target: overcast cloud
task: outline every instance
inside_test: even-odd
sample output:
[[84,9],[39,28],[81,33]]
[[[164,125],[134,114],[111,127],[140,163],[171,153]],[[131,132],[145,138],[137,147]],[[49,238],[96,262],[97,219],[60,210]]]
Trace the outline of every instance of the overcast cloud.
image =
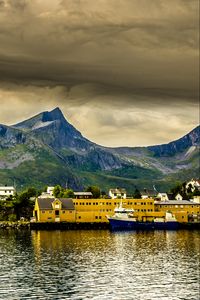
[[58,106],[62,109],[68,121],[81,131],[83,135],[95,142],[108,146],[137,145],[147,145],[164,143],[180,137],[198,125],[199,121],[198,84],[199,86],[198,61],[199,43],[198,45],[199,7],[199,0],[96,0],[0,0],[0,123],[11,124],[29,117],[38,112],[51,109]]

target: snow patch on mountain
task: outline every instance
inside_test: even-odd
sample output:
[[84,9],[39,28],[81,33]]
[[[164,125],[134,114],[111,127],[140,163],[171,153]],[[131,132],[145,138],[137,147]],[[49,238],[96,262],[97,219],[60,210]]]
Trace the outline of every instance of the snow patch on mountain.
[[53,123],[55,121],[49,121],[45,122],[39,121],[41,122],[37,122],[32,128],[32,130],[34,130],[45,127]]

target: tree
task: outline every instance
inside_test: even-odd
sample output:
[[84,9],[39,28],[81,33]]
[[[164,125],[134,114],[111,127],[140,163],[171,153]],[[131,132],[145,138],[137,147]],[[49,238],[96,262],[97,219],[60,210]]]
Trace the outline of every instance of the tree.
[[186,192],[188,193],[186,194],[191,194],[193,192],[193,188],[191,184],[191,182],[188,187]]
[[105,191],[101,191],[101,197],[104,198],[106,197],[106,192]]
[[28,219],[29,219],[32,214],[33,209],[34,205],[34,201],[31,201],[30,198],[36,196],[37,192],[34,188],[29,188],[29,189],[25,191],[18,195],[16,195],[14,201],[13,200],[14,211],[17,217],[17,219],[20,219],[20,217],[24,217]]
[[37,195],[37,190],[33,187],[29,187],[27,190],[27,195],[30,197],[28,198],[32,197],[36,197]]
[[200,189],[199,191],[196,187],[193,193],[193,196],[200,196]]
[[170,191],[174,196],[178,194],[178,193],[182,194],[182,184],[178,183],[177,185],[176,183],[176,186],[172,188],[171,189]]
[[136,188],[134,194],[133,193],[133,198],[137,199],[141,199],[141,195],[140,191]]
[[61,197],[66,198],[74,198],[74,193],[72,189],[67,189],[63,194],[63,196]]
[[53,193],[54,197],[58,198],[62,196],[61,195],[62,189],[60,185],[56,185],[53,190]]
[[96,186],[89,186],[86,190],[87,192],[91,192],[93,196],[93,198],[98,199],[96,198],[100,198],[101,192],[100,193],[100,188]]

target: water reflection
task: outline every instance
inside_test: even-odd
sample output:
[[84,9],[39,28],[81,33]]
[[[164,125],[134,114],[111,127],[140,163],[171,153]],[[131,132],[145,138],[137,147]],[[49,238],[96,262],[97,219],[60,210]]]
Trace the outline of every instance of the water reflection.
[[128,299],[150,300],[157,299],[199,299],[199,255],[200,235],[199,231],[177,231],[169,232],[165,231],[116,233],[101,231],[63,231],[1,232],[0,239],[0,299],[90,299],[114,299],[119,300]]

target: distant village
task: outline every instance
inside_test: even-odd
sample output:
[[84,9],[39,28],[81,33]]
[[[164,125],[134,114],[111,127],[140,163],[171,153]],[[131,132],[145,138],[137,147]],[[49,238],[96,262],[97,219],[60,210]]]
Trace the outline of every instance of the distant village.
[[[86,191],[74,191],[70,189],[61,188],[59,185],[55,186],[47,186],[45,191],[38,195],[39,198],[50,198],[58,196],[63,192],[64,197],[69,196],[70,198],[81,199],[103,198],[114,199],[119,199],[138,198],[145,199],[149,198],[153,199],[157,201],[168,201],[175,200],[179,201],[186,200],[197,202],[200,196],[200,179],[191,179],[190,181],[183,183],[182,187],[176,188],[171,192],[159,192],[155,187],[152,189],[146,189],[140,190],[136,189],[134,194],[131,196],[127,195],[126,189],[117,187],[118,188],[112,188],[108,191],[107,195],[104,191],[102,194],[98,187],[94,186],[89,187]],[[4,185],[6,186],[0,186],[0,200],[8,200],[13,198],[17,194],[17,190],[15,186],[10,186]],[[192,199],[187,198],[192,194]],[[93,194],[93,189],[95,190]]]
[[200,179],[192,179],[183,184],[173,187],[170,193],[157,191],[156,188],[139,190],[136,189],[133,196],[129,196],[124,188],[113,188],[109,189],[108,193],[102,193],[98,187],[94,186],[88,187],[86,191],[75,191],[63,188],[59,185],[46,187],[44,192],[39,192],[33,188],[29,188],[25,191],[19,194],[14,186],[0,186],[0,221],[16,221],[24,219],[33,223],[57,223],[61,222],[74,223],[107,223],[107,214],[112,215],[116,207],[120,205],[128,209],[133,209],[136,217],[143,222],[152,221],[154,218],[163,217],[166,212],[172,212],[178,221],[184,223],[192,222],[200,223]]

